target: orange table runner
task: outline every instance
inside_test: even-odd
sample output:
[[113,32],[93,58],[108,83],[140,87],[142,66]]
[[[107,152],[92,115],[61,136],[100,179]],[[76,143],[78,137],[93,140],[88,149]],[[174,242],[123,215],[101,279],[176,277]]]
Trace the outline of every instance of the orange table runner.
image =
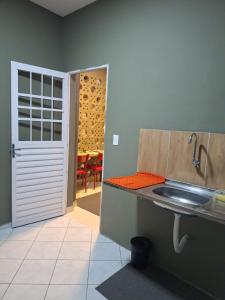
[[118,186],[119,186],[130,189],[134,189],[134,190],[146,187],[157,184],[164,183],[166,178],[155,174],[149,173],[137,172],[134,174],[129,176],[117,177],[110,178],[105,180],[105,182]]

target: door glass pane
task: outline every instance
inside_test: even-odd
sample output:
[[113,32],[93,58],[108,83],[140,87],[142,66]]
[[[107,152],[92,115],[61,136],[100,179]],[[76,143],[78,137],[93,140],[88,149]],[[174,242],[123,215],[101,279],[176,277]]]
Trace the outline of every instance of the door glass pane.
[[32,118],[36,118],[41,119],[41,110],[34,109],[36,110],[32,110]]
[[19,137],[19,141],[30,141],[30,121],[19,121],[19,127],[18,125],[19,131],[18,135]]
[[28,72],[19,70],[18,73],[18,91],[19,93],[30,94],[30,73]]
[[19,118],[30,118],[30,110],[29,109],[19,108],[18,110],[18,114]]
[[60,78],[55,78],[54,76],[53,91],[53,97],[58,98],[62,98],[62,79]]
[[61,141],[62,139],[62,124],[60,123],[53,123],[53,140],[56,141]]
[[62,101],[60,101],[54,100],[53,103],[53,107],[54,109],[58,109],[62,110]]
[[45,110],[43,112],[43,119],[51,119],[51,111]]
[[53,96],[52,95],[52,77],[50,76],[44,75],[43,78],[43,95],[49,97]]
[[32,74],[32,94],[39,95],[41,95],[41,74],[33,73]]
[[43,99],[43,108],[47,108],[51,109],[51,100],[49,99]]
[[21,106],[30,106],[30,98],[28,97],[23,97],[19,96],[18,99],[18,105]]
[[[18,92],[26,95],[22,96],[18,96],[18,130],[19,140],[22,141],[62,141],[62,115],[63,105],[62,101],[63,93],[63,79],[61,78],[19,70],[18,73]],[[53,98],[59,98],[59,100],[53,100]],[[24,118],[27,120],[20,120]]]
[[41,107],[41,99],[39,98],[32,98],[32,107]]
[[32,124],[32,141],[41,141],[41,122],[35,121],[33,121]]
[[53,114],[53,119],[56,120],[62,120],[62,112],[54,111]]
[[49,122],[43,122],[43,141],[51,141],[51,124],[53,123]]

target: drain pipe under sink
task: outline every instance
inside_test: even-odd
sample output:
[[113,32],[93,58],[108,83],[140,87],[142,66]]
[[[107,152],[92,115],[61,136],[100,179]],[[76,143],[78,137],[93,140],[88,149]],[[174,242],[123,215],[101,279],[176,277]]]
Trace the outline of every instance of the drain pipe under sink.
[[165,204],[160,203],[156,201],[152,201],[155,202],[153,203],[160,207],[174,212],[175,211],[174,215],[174,219],[173,236],[173,243],[175,252],[179,254],[181,253],[183,249],[189,238],[189,236],[190,235],[186,234],[179,240],[180,232],[180,225],[182,214],[188,215],[192,215],[179,209],[173,209],[169,206]]
[[175,213],[174,212],[174,217],[175,217],[174,221],[173,234],[173,243],[175,252],[179,254],[181,253],[183,249],[189,238],[189,236],[190,235],[186,234],[182,237],[180,241],[179,242],[180,230],[181,214]]

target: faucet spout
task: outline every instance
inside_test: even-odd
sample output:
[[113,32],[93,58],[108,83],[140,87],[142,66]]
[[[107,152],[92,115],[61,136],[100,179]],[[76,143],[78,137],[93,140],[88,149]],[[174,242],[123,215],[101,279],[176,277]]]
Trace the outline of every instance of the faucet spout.
[[189,136],[188,143],[191,144],[194,136],[195,139],[193,151],[192,163],[195,168],[199,168],[200,166],[200,162],[197,158],[196,160],[197,143],[197,134],[195,133],[193,133]]

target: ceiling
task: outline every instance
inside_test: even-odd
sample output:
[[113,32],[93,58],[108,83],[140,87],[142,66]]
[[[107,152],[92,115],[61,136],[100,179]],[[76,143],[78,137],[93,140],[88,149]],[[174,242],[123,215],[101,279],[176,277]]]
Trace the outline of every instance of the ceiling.
[[32,2],[47,9],[48,10],[58,15],[63,17],[75,11],[96,1],[97,0],[29,0]]

